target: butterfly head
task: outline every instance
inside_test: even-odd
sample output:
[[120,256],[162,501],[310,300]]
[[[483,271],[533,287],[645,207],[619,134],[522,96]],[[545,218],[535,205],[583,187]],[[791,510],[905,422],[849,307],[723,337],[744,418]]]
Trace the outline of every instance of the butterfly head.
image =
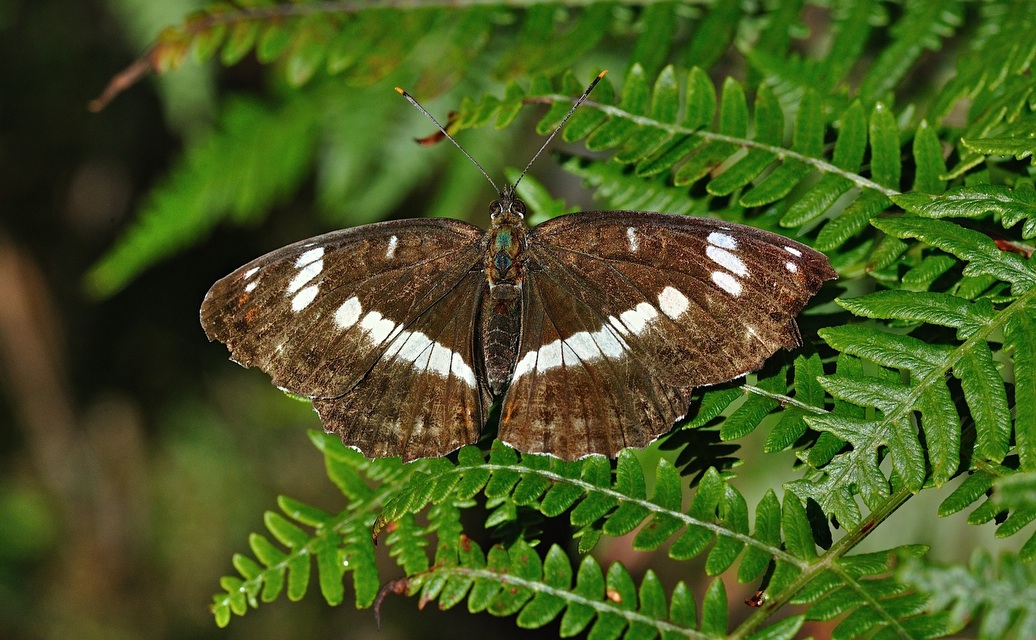
[[498,224],[506,222],[513,223],[523,221],[526,213],[526,206],[523,201],[516,197],[513,186],[507,185],[500,194],[499,199],[492,202],[490,206],[490,215],[494,223]]

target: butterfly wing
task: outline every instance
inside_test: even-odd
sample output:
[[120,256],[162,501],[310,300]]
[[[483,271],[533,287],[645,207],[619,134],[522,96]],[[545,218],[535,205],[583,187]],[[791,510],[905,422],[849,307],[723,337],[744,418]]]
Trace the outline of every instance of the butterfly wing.
[[686,412],[690,390],[663,383],[642,358],[635,357],[630,342],[608,322],[605,315],[574,292],[579,287],[597,288],[591,281],[580,282],[570,274],[559,275],[552,268],[527,272],[523,290],[522,335],[519,344],[519,357],[501,409],[499,439],[524,452],[546,452],[565,459],[574,459],[596,452],[613,458],[623,447],[644,447]]
[[357,447],[368,457],[401,456],[405,462],[416,458],[442,456],[478,439],[492,398],[482,375],[476,373],[483,365],[473,365],[477,313],[486,284],[485,274],[476,270],[468,273],[452,290],[428,308],[413,322],[390,338],[387,347],[364,379],[341,397],[330,399],[315,399],[313,403],[327,430],[337,432],[346,444]]
[[[399,377],[383,384],[386,395],[380,402],[404,404],[411,401],[409,389],[425,374],[443,377],[463,416],[464,440],[480,429],[484,402],[473,343],[473,314],[452,321],[448,314],[466,294],[478,298],[473,272],[480,276],[482,230],[457,220],[396,220],[339,231],[288,246],[252,261],[214,284],[206,296],[201,311],[201,322],[210,339],[226,343],[234,360],[246,367],[256,366],[270,375],[277,387],[315,400],[328,428],[360,440],[346,443],[378,455],[402,455],[404,451],[375,435],[379,429],[396,430],[394,421],[362,410],[351,400],[335,405],[336,400],[363,386],[370,390],[373,373]],[[433,418],[443,430],[456,429],[458,421]],[[431,358],[419,367],[420,356],[429,349]],[[441,367],[447,350],[449,366]]]
[[[836,276],[822,254],[781,236],[745,226],[705,219],[643,212],[616,211],[575,214],[548,221],[530,231],[530,260],[518,361],[503,409],[500,438],[524,450],[546,451],[569,458],[594,453],[614,455],[624,446],[642,446],[663,433],[685,412],[690,387],[721,383],[757,369],[776,349],[798,347],[799,335],[794,319],[823,282]],[[576,431],[607,432],[606,442],[578,435],[571,442],[560,410],[549,408],[560,397],[565,402],[579,402],[576,389],[596,388],[600,406],[591,407],[592,429],[575,424]],[[554,327],[539,337],[539,326]]]

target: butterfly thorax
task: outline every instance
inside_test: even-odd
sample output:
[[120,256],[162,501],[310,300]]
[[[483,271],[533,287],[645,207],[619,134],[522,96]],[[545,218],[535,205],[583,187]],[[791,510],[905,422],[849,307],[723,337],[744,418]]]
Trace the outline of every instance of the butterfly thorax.
[[524,219],[525,205],[512,194],[510,190],[505,190],[500,199],[491,205],[492,226],[486,238],[484,264],[489,290],[484,299],[481,322],[485,366],[490,387],[495,395],[501,394],[510,376],[517,358],[518,341],[520,333],[521,303],[521,291],[526,269],[527,234]]

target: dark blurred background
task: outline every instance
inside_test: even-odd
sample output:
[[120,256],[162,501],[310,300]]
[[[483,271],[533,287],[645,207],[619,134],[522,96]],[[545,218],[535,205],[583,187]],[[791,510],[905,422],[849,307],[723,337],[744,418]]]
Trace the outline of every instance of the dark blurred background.
[[[82,277],[119,236],[150,189],[162,179],[189,140],[211,128],[222,95],[232,90],[261,96],[265,89],[260,65],[248,60],[230,69],[190,64],[170,75],[138,84],[97,115],[85,108],[113,76],[142,52],[164,24],[176,23],[200,3],[190,0],[156,3],[143,0],[0,0],[0,395],[0,638],[361,638],[375,634],[374,616],[349,604],[329,609],[314,587],[300,604],[279,600],[217,629],[206,607],[234,553],[247,550],[248,532],[263,530],[262,515],[280,492],[337,513],[344,501],[324,475],[322,460],[305,433],[319,425],[311,409],[272,390],[265,375],[229,364],[224,347],[207,343],[196,314],[207,287],[231,269],[282,244],[328,229],[311,215],[305,195],[273,212],[265,223],[245,230],[222,228],[204,242],[156,265],[116,295],[99,301],[86,294]],[[535,633],[515,629],[513,621],[454,612],[418,611],[416,600],[391,595],[384,605],[381,638],[540,637],[556,633],[556,625]],[[915,522],[888,525],[899,537],[872,543],[873,548],[951,536],[946,560],[964,559],[980,534],[985,545],[992,535],[948,522],[934,528]],[[606,540],[597,551],[603,564],[620,558],[638,575],[651,557],[629,553],[624,541]],[[754,477],[743,486],[750,499],[787,478]],[[700,574],[698,568],[669,564],[664,583]],[[400,575],[390,559],[382,557],[385,580]],[[792,454],[768,466],[787,470]],[[755,590],[727,580],[728,589]],[[732,608],[744,596],[731,591]],[[565,530],[549,533],[564,543]],[[934,517],[934,505],[918,508]],[[405,135],[427,134],[427,126]]]

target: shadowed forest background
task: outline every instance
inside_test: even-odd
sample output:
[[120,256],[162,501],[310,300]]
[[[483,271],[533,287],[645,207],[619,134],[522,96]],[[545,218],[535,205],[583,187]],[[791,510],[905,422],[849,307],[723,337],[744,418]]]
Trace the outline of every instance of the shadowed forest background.
[[[156,3],[143,0],[0,0],[0,432],[0,638],[365,638],[376,633],[372,611],[327,606],[315,588],[298,604],[281,597],[218,630],[208,609],[221,577],[232,572],[231,555],[246,548],[249,532],[263,530],[263,514],[282,493],[333,513],[343,509],[343,499],[324,472],[324,459],[306,434],[320,425],[310,407],[275,391],[264,374],[231,364],[222,345],[208,343],[198,323],[198,308],[209,285],[236,267],[272,249],[325,231],[384,218],[426,215],[431,200],[436,213],[484,224],[492,190],[453,147],[421,148],[411,140],[431,133],[433,127],[390,89],[414,79],[405,69],[350,93],[353,104],[370,105],[372,129],[339,132],[388,149],[380,158],[408,158],[405,164],[368,165],[364,180],[329,190],[311,175],[269,209],[269,216],[238,226],[221,225],[205,239],[155,264],[110,297],[91,296],[83,277],[120,237],[151,190],[161,183],[189,145],[211,131],[222,112],[275,101],[288,90],[250,55],[231,67],[191,62],[162,77],[150,76],[120,95],[100,113],[89,113],[86,105],[166,27],[203,4],[193,0]],[[911,512],[896,514],[859,549],[865,551],[912,543],[932,545],[935,561],[966,563],[975,547],[1017,549],[1022,539],[994,540],[994,528],[967,526],[966,513],[935,519],[937,508],[956,482],[915,498]],[[418,605],[418,599],[389,595],[382,608],[380,638],[536,637],[557,633],[557,621],[545,630],[519,630],[511,619]],[[533,104],[506,133],[486,127],[460,139],[496,180],[506,167],[522,167],[543,139],[532,132],[544,108]],[[766,434],[757,431],[738,443],[744,464],[735,483],[753,505],[765,491],[791,479],[792,451],[762,454]],[[655,563],[665,551],[633,552],[629,537],[604,538],[593,553],[603,565],[619,559],[637,579],[653,566],[667,588],[682,578],[700,599],[708,581],[695,582],[704,558],[686,565]],[[456,107],[462,95],[502,94],[503,83],[481,84],[490,74],[477,66],[457,81],[458,92],[434,95],[425,105],[439,118]],[[595,205],[576,177],[562,173],[547,153],[532,172],[554,195],[587,208]],[[610,65],[618,84],[628,68],[622,50],[580,61],[581,80]],[[756,588],[727,580],[732,620],[750,614],[742,603]],[[557,519],[546,522],[540,541],[572,547],[571,530]],[[385,581],[401,574],[382,546],[378,560]],[[479,532],[484,512],[464,513],[470,531]],[[802,631],[823,638],[832,627],[819,623]],[[560,149],[586,154],[579,144],[558,143]],[[824,23],[824,10],[804,14]],[[393,188],[396,173],[406,186]]]

